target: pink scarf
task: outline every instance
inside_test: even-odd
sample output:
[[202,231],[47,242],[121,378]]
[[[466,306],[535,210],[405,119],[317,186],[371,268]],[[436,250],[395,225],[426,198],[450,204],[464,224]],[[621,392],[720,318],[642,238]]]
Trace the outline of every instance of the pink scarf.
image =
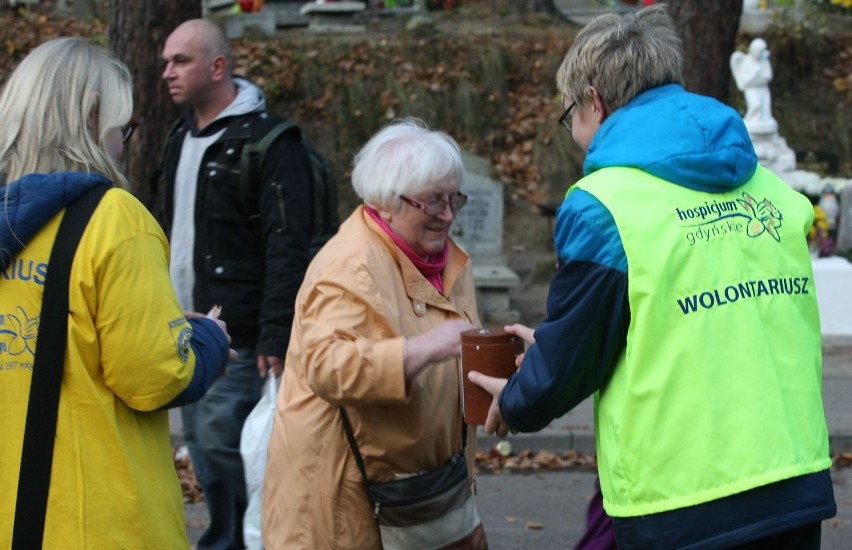
[[378,213],[372,207],[364,206],[370,216],[406,255],[420,272],[439,292],[443,293],[443,285],[442,274],[448,260],[448,254],[449,246],[446,241],[442,252],[436,255],[428,257],[424,260],[400,237],[383,221]]

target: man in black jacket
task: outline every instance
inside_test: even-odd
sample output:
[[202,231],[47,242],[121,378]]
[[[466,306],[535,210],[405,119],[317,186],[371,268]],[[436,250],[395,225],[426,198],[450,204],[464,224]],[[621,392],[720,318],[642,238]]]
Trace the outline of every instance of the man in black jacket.
[[240,433],[245,419],[259,398],[264,378],[270,370],[280,375],[290,334],[295,298],[307,266],[311,224],[311,196],[309,160],[298,137],[285,132],[270,147],[260,168],[260,181],[251,181],[252,193],[240,187],[240,154],[246,142],[259,140],[279,121],[267,114],[263,92],[247,80],[233,76],[230,49],[223,32],[210,21],[199,19],[184,22],[167,38],[162,54],[166,66],[162,75],[174,102],[186,108],[185,116],[168,135],[163,169],[166,191],[163,223],[171,242],[171,274],[177,295],[184,309],[203,312],[215,305],[222,305],[222,317],[227,323],[240,360],[230,363],[227,375],[218,380],[194,411],[184,409],[184,427],[193,464],[205,494],[211,521],[197,548],[243,548],[242,522],[247,500],[243,467],[239,452]]

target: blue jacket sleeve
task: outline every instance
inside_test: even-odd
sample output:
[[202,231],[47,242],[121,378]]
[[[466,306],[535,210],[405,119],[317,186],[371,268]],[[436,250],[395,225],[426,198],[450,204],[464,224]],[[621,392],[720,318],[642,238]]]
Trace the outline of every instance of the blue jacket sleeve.
[[163,408],[171,408],[186,405],[199,400],[223,371],[228,361],[229,347],[226,337],[222,331],[214,321],[204,318],[193,318],[188,320],[192,328],[192,335],[190,343],[196,358],[196,362],[192,380],[184,390]]
[[514,431],[531,432],[544,428],[554,419],[566,413],[603,385],[624,348],[630,319],[628,296],[627,262],[620,236],[610,213],[598,200],[582,190],[574,190],[567,197],[557,216],[556,243],[559,256],[559,268],[550,286],[547,302],[547,318],[535,331],[536,343],[528,349],[520,370],[509,379],[500,396],[500,409],[504,420]]

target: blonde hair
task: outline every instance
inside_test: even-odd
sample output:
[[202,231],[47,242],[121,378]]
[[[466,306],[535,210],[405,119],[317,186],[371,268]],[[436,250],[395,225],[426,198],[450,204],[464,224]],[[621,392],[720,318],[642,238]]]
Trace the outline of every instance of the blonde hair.
[[591,99],[589,86],[595,87],[608,107],[613,111],[623,106],[639,94],[649,89],[671,83],[683,84],[683,60],[682,43],[664,4],[657,4],[626,15],[606,14],[597,17],[581,30],[566,55],[556,75],[556,84],[563,96],[583,106]]
[[0,96],[0,175],[8,183],[31,173],[48,173],[75,171],[100,173],[122,188],[127,188],[127,181],[118,163],[107,152],[107,136],[110,130],[120,127],[128,122],[132,113],[132,78],[127,67],[107,51],[80,38],[59,38],[45,43],[32,50],[20,63],[8,79]]

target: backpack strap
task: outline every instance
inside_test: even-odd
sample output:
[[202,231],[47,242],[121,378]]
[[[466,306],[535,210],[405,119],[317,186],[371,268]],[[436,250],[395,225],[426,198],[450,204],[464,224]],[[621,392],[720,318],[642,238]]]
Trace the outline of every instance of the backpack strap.
[[12,543],[12,550],[38,549],[42,547],[53,456],[62,374],[67,342],[67,327],[69,311],[69,281],[71,266],[78,244],[92,214],[109,186],[97,185],[67,207],[51,251],[45,283],[27,412],[19,476]]
[[253,208],[253,201],[258,200],[255,191],[259,182],[261,170],[266,154],[270,146],[284,133],[293,129],[300,131],[297,125],[289,120],[284,120],[275,125],[259,140],[247,143],[243,148],[240,159],[240,177],[239,186],[240,196],[244,206],[250,212]]

